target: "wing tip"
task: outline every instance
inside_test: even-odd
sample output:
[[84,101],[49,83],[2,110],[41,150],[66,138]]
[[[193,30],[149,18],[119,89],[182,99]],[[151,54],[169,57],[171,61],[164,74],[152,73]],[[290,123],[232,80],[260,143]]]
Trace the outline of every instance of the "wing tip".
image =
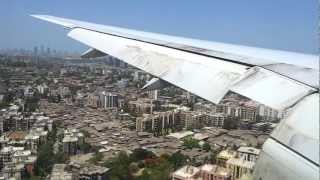
[[61,25],[68,28],[73,28],[75,25],[72,23],[67,20],[69,19],[66,19],[58,17],[48,15],[40,14],[30,14],[31,17],[39,19],[45,21],[60,25]]
[[28,16],[32,16],[31,17],[44,20],[48,18],[48,15],[40,14],[31,14]]

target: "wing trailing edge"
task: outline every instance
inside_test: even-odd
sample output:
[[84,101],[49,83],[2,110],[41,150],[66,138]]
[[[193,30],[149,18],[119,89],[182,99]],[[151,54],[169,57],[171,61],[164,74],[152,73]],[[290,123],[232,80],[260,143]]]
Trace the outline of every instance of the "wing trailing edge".
[[96,49],[92,48],[89,49],[82,54],[81,53],[81,58],[94,58],[103,57],[107,55],[107,54]]

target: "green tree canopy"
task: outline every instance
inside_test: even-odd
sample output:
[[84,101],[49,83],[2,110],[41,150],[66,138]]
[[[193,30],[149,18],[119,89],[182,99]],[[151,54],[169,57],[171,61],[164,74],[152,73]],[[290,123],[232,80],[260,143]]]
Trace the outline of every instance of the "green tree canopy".
[[174,169],[177,169],[182,166],[186,164],[187,162],[188,157],[184,155],[179,152],[177,152],[173,154],[169,157],[169,162],[172,164]]
[[139,149],[135,149],[131,155],[130,154],[130,158],[132,161],[136,161],[143,160],[148,158],[152,158],[156,156],[151,152],[141,148],[137,148]]
[[90,162],[94,164],[99,164],[97,163],[103,159],[103,154],[102,153],[97,151],[92,158],[89,159],[89,163]]
[[203,150],[207,151],[207,152],[211,150],[211,146],[210,145],[208,142],[205,142],[202,147],[203,149]]
[[199,142],[199,141],[191,137],[187,137],[183,139],[183,146],[187,148],[187,149],[198,148],[200,147]]

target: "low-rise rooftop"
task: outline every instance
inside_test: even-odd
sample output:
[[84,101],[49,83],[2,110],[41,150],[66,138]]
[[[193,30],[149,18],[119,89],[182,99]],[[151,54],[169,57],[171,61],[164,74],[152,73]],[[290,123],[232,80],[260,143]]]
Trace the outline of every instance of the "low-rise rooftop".
[[173,175],[174,177],[184,179],[188,179],[193,180],[195,177],[200,171],[200,169],[196,167],[187,165],[183,167],[174,172]]
[[240,147],[237,151],[241,153],[245,153],[250,154],[259,155],[260,151],[261,150],[251,147]]
[[171,133],[167,136],[169,137],[173,137],[179,139],[181,139],[187,136],[192,135],[195,133],[191,131],[183,131],[185,132],[181,132]]

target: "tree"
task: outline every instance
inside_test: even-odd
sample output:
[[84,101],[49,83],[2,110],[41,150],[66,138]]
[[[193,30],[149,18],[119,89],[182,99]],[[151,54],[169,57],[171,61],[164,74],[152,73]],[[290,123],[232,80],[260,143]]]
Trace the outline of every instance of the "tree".
[[47,143],[41,146],[40,147],[38,151],[38,155],[37,162],[35,168],[35,173],[36,175],[44,177],[45,176],[50,172],[53,166],[54,162],[53,156],[54,158],[53,150],[53,146],[52,142],[47,142]]
[[121,180],[132,179],[130,174],[129,171],[129,166],[131,162],[129,157],[126,153],[121,151],[122,152],[119,152],[118,156],[105,163],[105,166],[111,169],[110,173],[111,179],[117,179]]
[[85,130],[80,130],[81,134],[82,132],[85,138],[90,137],[90,133]]
[[192,138],[192,137],[188,137],[184,139],[183,142],[183,146],[187,148],[187,149],[198,148],[200,147],[199,142],[198,140]]
[[121,109],[122,107],[122,109],[125,113],[129,113],[129,107],[128,102],[126,102],[122,105]]
[[67,161],[68,160],[68,156],[64,153],[63,152],[59,152],[55,154],[53,159],[54,161],[54,163],[63,163]]
[[44,177],[48,174],[50,173],[52,168],[55,163],[64,163],[67,159],[67,157],[62,153],[60,153],[54,154],[53,149],[54,144],[57,137],[57,128],[55,123],[54,122],[52,131],[48,133],[48,139],[46,143],[41,145],[38,150],[37,159],[37,161],[35,167],[35,174],[38,176]]
[[238,120],[233,118],[228,118],[224,121],[223,128],[228,130],[232,129],[236,129],[238,125]]
[[143,171],[142,176],[141,176],[136,179],[141,180],[146,180],[150,179],[155,180],[164,180],[169,179],[171,170],[172,170],[172,166],[168,161],[164,160],[158,159],[158,162],[156,166],[154,166],[146,167]]
[[175,170],[182,166],[186,164],[187,162],[188,157],[184,155],[179,152],[177,152],[173,154],[169,157],[169,161],[172,165]]
[[139,169],[138,164],[134,162],[133,162],[131,163],[130,163],[129,167],[129,171],[131,174],[136,173]]
[[148,158],[152,158],[156,156],[151,152],[141,148],[138,148],[137,150],[136,148],[130,156],[131,161],[136,161],[143,160]]
[[8,108],[10,105],[11,104],[3,102],[1,103],[0,104],[0,109]]
[[89,153],[92,148],[90,144],[85,142],[79,145],[79,150],[84,153]]
[[38,103],[40,99],[38,95],[35,94],[35,96],[26,98],[25,103],[25,111],[29,112],[33,112],[37,109],[39,108],[39,104]]
[[[170,178],[170,174],[173,170],[178,168],[186,164],[188,157],[178,152],[170,156],[166,154],[159,156],[161,157],[156,157],[152,152],[142,149],[136,149],[129,157],[126,152],[120,152],[116,157],[112,158],[106,162],[105,161],[105,166],[111,169],[110,172],[110,179],[115,180],[149,180],[149,179],[156,180],[165,180]],[[135,174],[135,176],[132,175]]]
[[99,164],[97,163],[103,159],[103,154],[100,152],[96,152],[93,157],[89,159],[89,163],[90,162],[94,164]]
[[216,164],[218,153],[219,155],[220,150],[213,148],[211,151],[210,158],[209,159],[212,164]]
[[211,150],[211,146],[210,145],[208,142],[205,142],[202,147],[203,149],[203,150],[207,151],[207,152]]

